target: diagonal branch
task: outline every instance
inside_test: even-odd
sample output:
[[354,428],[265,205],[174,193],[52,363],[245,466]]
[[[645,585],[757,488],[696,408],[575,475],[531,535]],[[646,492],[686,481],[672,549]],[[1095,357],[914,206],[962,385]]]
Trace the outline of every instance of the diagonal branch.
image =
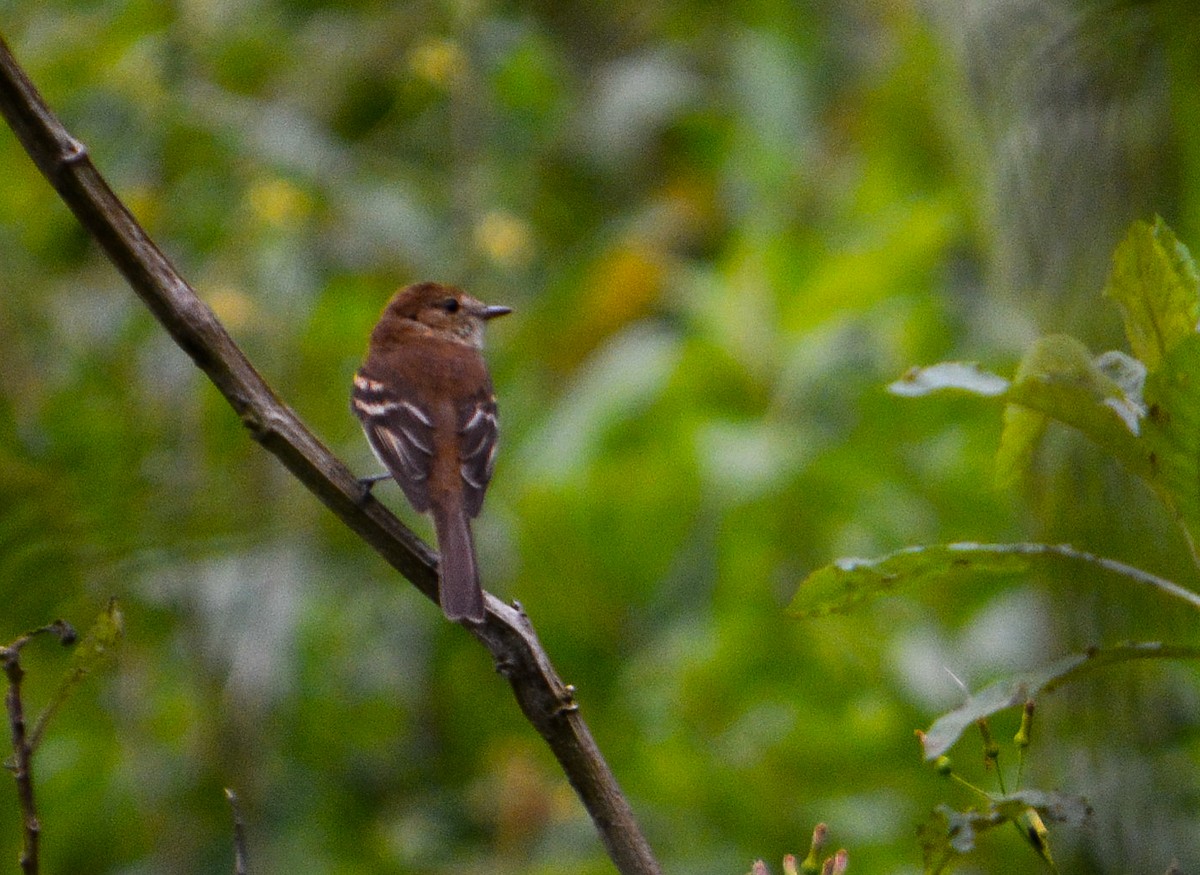
[[[329,451],[272,391],[211,311],[153,243],[94,166],[83,144],[71,136],[47,106],[0,36],[0,110],[34,162],[165,329],[226,398],[254,438],[278,458],[328,508],[431,600],[437,600],[436,554],[363,489],[344,463]],[[627,875],[656,873],[660,870],[624,796],[574,703],[572,690],[559,679],[520,605],[510,607],[487,594],[487,617],[483,623],[469,628],[491,653],[498,670],[508,679],[522,712],[547,742],[585,806],[618,870]]]

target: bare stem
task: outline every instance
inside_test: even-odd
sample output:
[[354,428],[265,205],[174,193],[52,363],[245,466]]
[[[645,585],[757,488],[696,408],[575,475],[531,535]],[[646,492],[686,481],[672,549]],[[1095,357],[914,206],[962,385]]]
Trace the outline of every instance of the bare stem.
[[234,863],[234,875],[248,875],[248,857],[244,823],[240,807],[240,802],[237,795],[232,789],[226,788],[225,793],[231,809],[233,821],[235,858]]
[[[95,168],[85,147],[60,124],[0,37],[0,110],[34,162],[160,323],[221,392],[253,436],[338,517],[431,600],[436,600],[436,555],[382,505],[370,497],[343,462],[332,454],[273,392],[213,314],[147,235]],[[508,679],[522,712],[548,744],[586,808],[618,870],[627,875],[649,875],[660,870],[623,794],[574,703],[573,691],[560,681],[525,614],[487,595],[487,618],[469,630],[489,649],[499,671]]]
[[19,805],[21,813],[23,838],[20,865],[24,875],[35,875],[39,870],[39,854],[40,822],[37,814],[32,775],[32,748],[27,738],[25,717],[21,695],[21,688],[24,672],[20,665],[19,656],[20,647],[29,639],[27,635],[13,644],[0,649],[0,661],[8,680],[8,689],[5,697],[14,754],[12,769],[17,786]]

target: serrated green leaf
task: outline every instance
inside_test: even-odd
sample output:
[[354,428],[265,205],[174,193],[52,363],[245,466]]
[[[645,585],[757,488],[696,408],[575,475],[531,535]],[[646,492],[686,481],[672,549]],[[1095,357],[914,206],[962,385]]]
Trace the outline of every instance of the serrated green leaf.
[[812,573],[803,581],[788,608],[789,612],[802,619],[849,611],[877,598],[905,588],[978,576],[1011,576],[1028,571],[1029,558],[1019,552],[990,548],[986,545],[953,544],[910,547],[877,559],[841,559]]
[[1032,570],[1056,571],[1059,563],[1083,564],[1101,572],[1116,575],[1132,583],[1148,586],[1200,610],[1200,595],[1165,579],[1113,560],[1077,550],[1070,546],[1029,543],[995,544],[955,543],[954,544],[910,547],[876,559],[841,559],[811,573],[801,584],[787,610],[796,617],[809,618],[850,611],[877,598],[910,587],[968,580],[979,584],[1028,573]]
[[1061,335],[1041,339],[1030,349],[1011,384],[972,365],[954,362],[912,370],[889,388],[895,393],[912,396],[952,389],[1006,402],[1004,425],[996,459],[997,484],[1009,486],[1027,470],[1047,422],[1052,419],[1077,429],[1151,486],[1184,531],[1196,562],[1200,566],[1200,335],[1196,331],[1200,310],[1200,278],[1189,253],[1160,219],[1153,224],[1136,222],[1114,256],[1114,268],[1106,293],[1122,308],[1132,348],[1141,360],[1113,350],[1093,359],[1080,341]]
[[1200,278],[1190,254],[1160,217],[1152,223],[1136,221],[1114,252],[1112,270],[1105,292],[1120,308],[1132,351],[1153,373],[1177,344],[1195,333],[1200,314]]
[[1024,673],[1000,680],[971,695],[962,705],[938,718],[922,738],[926,761],[931,761],[944,754],[957,742],[963,732],[980,720],[1054,690],[1090,672],[1119,663],[1145,659],[1200,659],[1200,647],[1153,643],[1131,643],[1069,655],[1049,665]]

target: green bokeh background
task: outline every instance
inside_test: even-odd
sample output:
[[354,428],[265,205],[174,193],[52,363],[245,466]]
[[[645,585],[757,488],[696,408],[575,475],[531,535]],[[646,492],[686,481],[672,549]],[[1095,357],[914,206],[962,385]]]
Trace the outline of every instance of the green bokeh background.
[[[0,0],[0,32],[94,161],[288,404],[359,473],[376,467],[348,406],[348,387],[371,327],[392,289],[419,278],[449,281],[517,312],[488,329],[503,428],[501,458],[476,535],[487,588],[524,604],[670,873],[732,873],[806,849],[813,824],[825,821],[859,873],[919,872],[916,827],[935,804],[974,802],[923,765],[912,734],[980,684],[1089,644],[1133,638],[1189,639],[1195,620],[1142,594],[1087,579],[920,593],[846,617],[800,624],[782,611],[805,573],[841,555],[878,555],[912,543],[1054,538],[1195,582],[1170,520],[1094,452],[1056,434],[1040,475],[1021,495],[992,488],[995,411],[961,399],[900,400],[883,388],[911,364],[966,357],[1007,373],[1038,332],[1069,329],[1099,349],[1121,345],[1117,312],[1099,298],[1108,256],[1130,219],[1160,212],[1193,247],[1200,245],[1200,136],[1195,14],[1187,3],[941,2],[424,2]],[[226,786],[242,795],[254,872],[612,872],[588,820],[481,648],[385,566],[263,451],[103,259],[6,131],[0,131],[0,640],[60,616],[84,627],[114,595],[126,612],[126,639],[117,664],[82,688],[55,721],[36,762],[47,872],[218,873],[233,867]],[[1064,872],[1153,872],[1200,867],[1197,678],[1188,666],[1126,668],[1042,704],[1026,784],[1087,795],[1097,813],[1089,827],[1051,831]],[[1008,830],[985,838],[969,872],[1038,871],[1038,860]],[[45,701],[70,657],[44,642],[25,651],[30,706]],[[14,792],[0,792],[0,860],[15,860],[20,841]],[[991,788],[973,738],[956,753],[964,772]],[[427,538],[431,531],[386,484],[376,493]]]

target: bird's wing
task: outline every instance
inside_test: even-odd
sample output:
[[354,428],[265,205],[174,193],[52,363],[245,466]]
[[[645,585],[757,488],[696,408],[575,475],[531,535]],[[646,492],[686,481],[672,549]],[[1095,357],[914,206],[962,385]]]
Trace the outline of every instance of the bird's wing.
[[413,507],[419,512],[426,512],[430,505],[428,482],[433,454],[433,421],[429,413],[412,400],[406,399],[403,387],[389,386],[359,371],[355,376],[352,397],[352,409],[359,418],[372,449],[400,486]]
[[460,472],[464,485],[465,508],[469,517],[477,516],[482,506],[484,495],[493,473],[498,431],[496,402],[491,389],[489,385],[478,394],[458,406],[457,416],[460,452],[459,451]]

